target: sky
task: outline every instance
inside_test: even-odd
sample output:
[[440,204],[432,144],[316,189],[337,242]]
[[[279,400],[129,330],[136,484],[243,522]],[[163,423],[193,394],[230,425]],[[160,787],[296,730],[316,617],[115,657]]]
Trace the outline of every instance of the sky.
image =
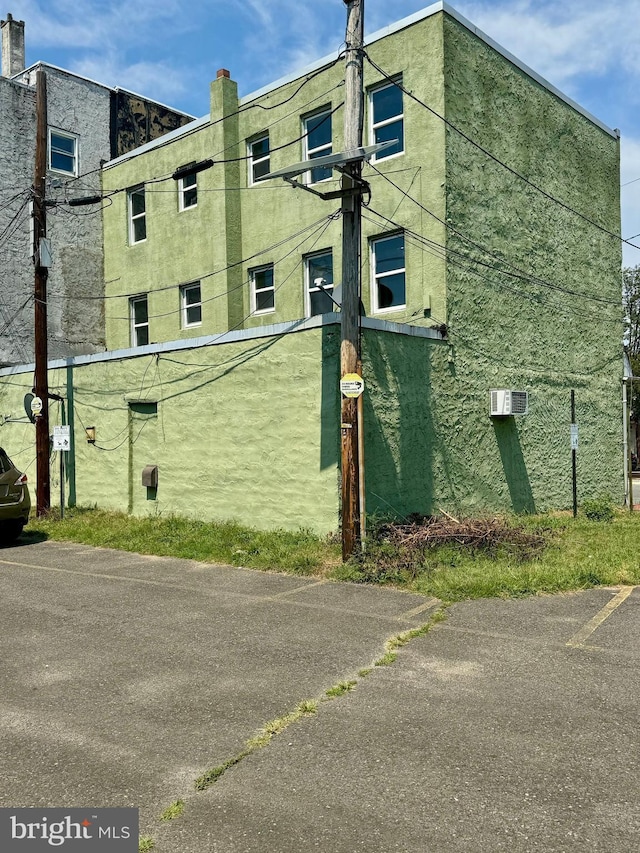
[[[4,0],[14,19],[25,21],[26,65],[42,60],[111,86],[127,88],[200,117],[209,112],[209,84],[220,67],[229,69],[242,97],[329,54],[337,55],[344,40],[346,9],[343,0],[192,0],[188,4],[179,0]],[[640,0],[454,0],[450,5],[519,59],[610,127],[621,131],[622,236],[640,245]],[[429,6],[429,0],[365,0],[365,29],[368,34]],[[624,265],[640,265],[640,250],[624,245]]]

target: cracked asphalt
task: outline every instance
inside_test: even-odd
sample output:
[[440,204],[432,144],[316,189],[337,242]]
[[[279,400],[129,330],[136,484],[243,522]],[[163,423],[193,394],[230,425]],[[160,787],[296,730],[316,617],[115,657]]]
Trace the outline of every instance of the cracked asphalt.
[[[357,673],[382,655],[387,638],[427,622],[438,603],[400,591],[342,584],[52,542],[0,549],[2,589],[0,600],[0,806],[139,806],[141,832],[152,837],[159,853],[293,853],[315,849],[341,853],[526,851],[627,853],[640,848],[640,786],[638,779],[640,589],[601,588],[568,595],[460,603],[448,609],[448,619],[399,650],[396,662],[360,678]],[[332,684],[357,678],[355,689],[318,707],[230,770],[205,792],[194,791],[194,778],[234,756],[265,722],[291,712],[302,700],[320,698]],[[160,812],[179,798],[186,802],[183,816],[161,823]]]

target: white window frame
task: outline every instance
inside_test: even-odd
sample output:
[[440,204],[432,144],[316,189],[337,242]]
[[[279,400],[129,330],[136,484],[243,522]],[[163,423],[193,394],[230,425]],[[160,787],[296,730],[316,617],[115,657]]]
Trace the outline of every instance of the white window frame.
[[[252,138],[247,141],[248,182],[249,186],[253,186],[257,184],[261,183],[262,178],[256,178],[254,170],[255,166],[267,162],[267,170],[266,175],[270,170],[270,156],[271,154],[269,132],[268,131]],[[266,155],[255,157],[253,151],[253,146],[267,139],[268,147]]]
[[[48,170],[60,174],[74,177],[78,175],[79,147],[79,137],[75,134],[55,128],[49,126],[48,131]],[[52,163],[53,159],[54,147],[52,136],[54,136],[73,141],[73,154],[60,150],[59,152],[62,156],[71,158],[73,165],[71,170],[63,169],[54,167]]]
[[[275,287],[274,264],[270,263],[249,270],[249,274],[251,285],[251,311],[252,315],[261,315],[275,313]],[[267,293],[270,291],[273,293],[273,306],[268,308],[258,309],[257,305],[258,301],[258,294]],[[257,281],[256,280],[257,275],[268,270],[271,270],[271,285],[267,287],[256,288]]]
[[[311,160],[315,158],[332,154],[333,148],[333,133],[331,108],[327,107],[307,116],[302,119],[303,133],[303,160]],[[329,116],[330,137],[330,141],[321,145],[310,148],[308,143],[309,125],[310,122],[315,122]],[[312,180],[312,171],[307,172],[305,176],[305,183],[310,184],[321,183],[332,179],[332,174],[330,168],[328,177],[315,181]]]
[[392,87],[397,88],[396,84],[402,85],[402,78],[399,74],[399,76],[392,78],[392,82],[386,82],[375,86],[368,90],[369,112],[370,144],[376,144],[376,130],[397,122],[401,122],[403,133],[402,149],[392,154],[387,154],[384,149],[373,155],[372,161],[376,162],[401,156],[405,153],[405,132],[404,109],[404,94],[401,89],[398,89],[402,97],[402,112],[382,121],[374,122],[374,95],[383,90]]
[[[311,293],[322,292],[333,294],[334,282],[328,282],[324,288],[317,287],[311,279],[310,272],[310,262],[315,258],[328,255],[332,256],[332,268],[333,266],[333,249],[327,249],[315,252],[304,257],[305,295],[305,307],[306,317],[317,316],[322,315],[312,315],[311,310]],[[331,310],[335,311],[337,306],[333,306]]]
[[[136,245],[146,241],[147,237],[146,208],[146,197],[144,184],[130,188],[127,193],[127,205],[128,219],[129,241],[129,245]],[[143,213],[133,214],[133,196],[142,192],[144,200],[144,209]],[[144,223],[145,236],[139,240],[136,239],[135,230],[135,223],[142,220]]]
[[[197,173],[192,173],[180,178],[178,182],[179,210],[181,212],[192,209],[197,206],[197,197],[198,193],[197,180]],[[186,201],[186,194],[195,190],[195,200],[187,205]],[[191,181],[193,182],[185,186],[185,181]]]
[[[376,258],[377,246],[382,243],[393,239],[402,238],[404,249],[406,253],[406,243],[404,233],[400,232],[399,232],[370,239],[371,286],[371,304],[373,307],[373,312],[377,314],[397,312],[406,308],[407,289],[406,274],[406,255],[405,258],[405,265],[389,271],[381,273],[377,273],[377,263]],[[380,307],[378,303],[378,282],[385,278],[402,273],[404,277],[404,303],[387,307]]]
[[[149,307],[148,294],[140,294],[129,299],[130,321],[130,331],[131,347],[135,348],[149,344]],[[136,323],[135,314],[135,304],[143,301],[146,303],[147,311],[147,318],[146,322],[140,323]],[[138,330],[146,327],[147,333],[147,344],[138,343]]]
[[[181,308],[182,328],[194,328],[202,325],[202,303],[201,282],[197,281],[180,287],[180,302]],[[188,309],[199,308],[200,312],[200,320],[193,322],[189,322],[188,317]],[[187,302],[187,293],[198,288],[198,298],[197,302]]]

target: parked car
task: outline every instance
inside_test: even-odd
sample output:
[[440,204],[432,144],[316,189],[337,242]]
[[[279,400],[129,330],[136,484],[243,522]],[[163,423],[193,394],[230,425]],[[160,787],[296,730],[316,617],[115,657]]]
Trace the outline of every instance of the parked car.
[[27,482],[27,475],[19,471],[12,462],[4,449],[0,448],[0,541],[6,542],[15,540],[21,533],[29,517],[31,502]]

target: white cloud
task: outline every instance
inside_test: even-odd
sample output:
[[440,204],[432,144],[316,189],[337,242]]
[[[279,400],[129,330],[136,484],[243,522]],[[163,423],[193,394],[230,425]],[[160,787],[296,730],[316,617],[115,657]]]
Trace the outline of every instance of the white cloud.
[[616,4],[605,4],[597,0],[569,0],[563,4],[522,0],[489,5],[485,0],[462,0],[458,5],[461,11],[490,36],[556,85],[562,87],[571,86],[576,76],[588,74],[602,75],[614,68],[622,66],[626,71],[633,73],[640,71],[640,44],[636,22],[638,10],[637,0],[617,0]]
[[109,86],[117,86],[151,98],[174,107],[179,105],[180,100],[188,90],[189,81],[185,72],[163,61],[154,62],[146,61],[123,64],[121,59],[113,55],[97,55],[93,57],[87,57],[71,65],[70,70],[78,74]]

